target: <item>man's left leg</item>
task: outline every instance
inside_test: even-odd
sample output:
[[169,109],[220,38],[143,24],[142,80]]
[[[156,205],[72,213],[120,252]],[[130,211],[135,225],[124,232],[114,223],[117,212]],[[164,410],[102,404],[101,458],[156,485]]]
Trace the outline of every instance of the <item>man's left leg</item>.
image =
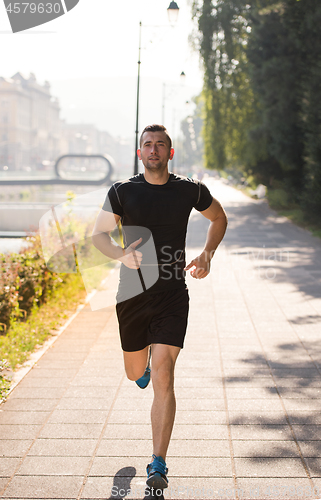
[[154,398],[151,413],[151,417],[153,441],[153,452],[156,456],[160,456],[165,460],[174,422],[176,409],[176,403],[174,391],[174,371],[176,360],[181,349],[179,347],[161,344],[152,344],[152,358],[151,375],[154,392]]
[[162,344],[152,344],[152,359],[151,374],[154,392],[154,398],[151,413],[151,417],[153,441],[153,461],[147,468],[148,475],[147,484],[152,487],[162,489],[167,487],[167,470],[165,460],[174,422],[176,409],[176,403],[174,391],[174,370],[177,357],[180,351],[180,347],[171,346]]

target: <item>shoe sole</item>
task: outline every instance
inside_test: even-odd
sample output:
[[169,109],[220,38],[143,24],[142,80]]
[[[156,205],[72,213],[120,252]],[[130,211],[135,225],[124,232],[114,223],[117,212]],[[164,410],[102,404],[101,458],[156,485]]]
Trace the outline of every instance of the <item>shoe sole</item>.
[[161,474],[156,472],[154,475],[147,479],[146,483],[150,488],[154,488],[155,490],[160,489],[162,490],[168,487],[168,483],[167,482],[161,475]]

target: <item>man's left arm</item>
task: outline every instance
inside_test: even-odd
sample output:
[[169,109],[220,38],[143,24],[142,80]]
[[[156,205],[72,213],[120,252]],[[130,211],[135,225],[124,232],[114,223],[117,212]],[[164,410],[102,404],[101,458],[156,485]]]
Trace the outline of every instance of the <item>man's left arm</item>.
[[226,213],[220,203],[214,198],[213,199],[211,205],[206,210],[199,212],[205,217],[210,220],[205,246],[203,252],[189,263],[185,268],[185,270],[193,269],[190,272],[191,276],[197,279],[205,278],[210,273],[210,262],[218,246],[222,240],[226,231],[228,221]]

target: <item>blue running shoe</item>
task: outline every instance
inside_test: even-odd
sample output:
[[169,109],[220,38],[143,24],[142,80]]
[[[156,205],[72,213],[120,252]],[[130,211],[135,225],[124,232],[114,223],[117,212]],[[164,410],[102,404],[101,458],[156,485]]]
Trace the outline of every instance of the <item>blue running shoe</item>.
[[149,487],[158,490],[162,490],[168,487],[168,480],[166,476],[168,469],[165,462],[161,456],[157,457],[153,454],[153,462],[147,465],[147,469],[146,469],[148,477],[146,482]]
[[150,381],[150,376],[151,371],[150,367],[151,353],[151,347],[149,350],[149,354],[148,363],[145,371],[143,376],[136,380],[135,382],[141,389],[145,389],[148,385]]

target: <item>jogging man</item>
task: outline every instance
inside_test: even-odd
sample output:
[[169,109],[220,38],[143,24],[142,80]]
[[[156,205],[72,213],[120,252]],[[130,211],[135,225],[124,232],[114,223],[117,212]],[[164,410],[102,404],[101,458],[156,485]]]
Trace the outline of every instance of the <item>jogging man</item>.
[[[147,485],[158,490],[168,487],[167,470],[165,460],[174,422],[176,406],[174,391],[174,369],[177,357],[183,345],[187,324],[189,297],[185,282],[185,271],[190,270],[191,277],[202,280],[209,274],[211,258],[224,236],[227,224],[227,217],[220,203],[213,198],[205,184],[169,172],[168,163],[174,156],[171,139],[163,125],[150,125],[143,130],[137,155],[144,165],[144,172],[122,182],[116,182],[110,189],[103,208],[98,216],[93,234],[94,245],[104,254],[122,263],[116,309],[118,317],[125,369],[128,378],[144,389],[147,385],[151,376],[154,394],[151,416],[153,443],[152,461],[147,467]],[[193,207],[210,221],[204,250],[186,266],[185,257],[185,241],[188,219]],[[120,220],[124,235],[125,249],[112,242],[110,234]],[[151,234],[155,246],[157,260],[154,266],[144,251]],[[152,286],[146,286],[146,269],[150,270],[157,267],[158,278]],[[131,278],[143,288],[136,292],[130,288]],[[151,350],[151,368],[149,368],[149,354]]]

